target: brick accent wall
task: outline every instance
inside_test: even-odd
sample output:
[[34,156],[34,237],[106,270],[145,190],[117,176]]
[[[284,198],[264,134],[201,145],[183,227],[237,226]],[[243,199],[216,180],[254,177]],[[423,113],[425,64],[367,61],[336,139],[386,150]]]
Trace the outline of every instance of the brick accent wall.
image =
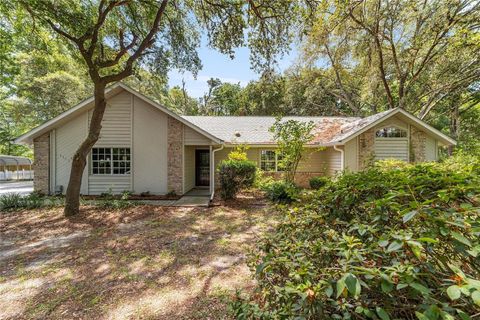
[[34,139],[34,161],[32,167],[34,171],[34,190],[39,193],[48,194],[49,192],[49,166],[50,144],[50,133],[46,133],[41,136]]
[[167,154],[168,162],[168,183],[167,183],[169,192],[173,191],[178,195],[183,194],[183,151],[184,153],[183,144],[183,124],[179,121],[169,116],[168,119],[168,156]]
[[372,128],[359,135],[358,142],[359,140],[358,153],[358,161],[359,161],[358,165],[359,171],[367,167],[373,159],[374,155],[375,134],[375,130]]
[[[305,188],[310,188],[310,180],[312,177],[321,176],[326,176],[325,173],[319,172],[296,172],[295,177],[295,184],[300,187]],[[264,175],[273,177],[276,180],[280,180],[284,177],[282,172],[265,172]]]
[[410,144],[411,148],[410,153],[410,162],[422,162],[426,160],[426,134],[422,131],[411,125],[410,134]]

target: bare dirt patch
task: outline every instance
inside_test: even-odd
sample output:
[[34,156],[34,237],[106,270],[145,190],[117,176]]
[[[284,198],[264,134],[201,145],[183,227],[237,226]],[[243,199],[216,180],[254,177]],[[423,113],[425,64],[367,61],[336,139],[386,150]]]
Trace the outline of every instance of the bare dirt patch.
[[83,207],[80,216],[69,219],[62,217],[62,208],[24,211],[0,215],[0,319],[48,318],[54,319],[228,319],[225,301],[238,288],[250,288],[253,284],[245,260],[246,253],[257,237],[275,222],[275,218],[265,203],[247,195],[224,205],[211,208],[174,208],[147,206],[139,206],[117,211],[107,211],[92,207]]

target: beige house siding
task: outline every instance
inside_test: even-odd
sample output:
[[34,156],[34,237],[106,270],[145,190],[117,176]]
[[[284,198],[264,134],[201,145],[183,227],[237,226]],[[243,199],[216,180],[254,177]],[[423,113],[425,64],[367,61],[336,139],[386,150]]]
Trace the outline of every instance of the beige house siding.
[[184,126],[184,141],[185,145],[209,145],[211,144],[211,140],[197,132],[191,128],[186,126]]
[[331,146],[324,151],[326,160],[325,162],[327,170],[327,174],[328,176],[332,176],[341,171],[342,170],[341,165],[341,152],[334,150]]
[[405,161],[409,161],[409,125],[397,117],[393,117],[382,122],[375,127],[375,132],[380,129],[390,126],[394,126],[403,130],[407,131],[407,137],[401,138],[383,138],[375,137],[375,145],[374,150],[375,160],[392,159],[396,159]]
[[345,155],[345,170],[347,170],[353,172],[358,171],[358,137],[355,137],[355,138],[347,142],[344,147]]
[[[331,147],[330,148],[312,149],[307,152],[299,165],[295,179],[297,184],[303,187],[308,187],[310,178],[314,176],[321,176],[325,175],[332,176],[341,170],[341,153],[335,150]],[[215,153],[215,159],[214,163],[216,187],[219,188],[218,179],[218,174],[217,169],[220,162],[228,157],[228,155],[234,148],[225,148]],[[247,150],[247,158],[255,163],[259,168],[260,164],[260,156],[261,150],[276,150],[272,147],[252,147]],[[268,172],[267,174],[279,179],[281,176],[281,172]]]
[[[371,159],[378,160],[392,158],[412,162],[434,161],[438,160],[438,141],[421,129],[412,124],[410,120],[403,120],[397,116],[386,120],[366,131],[358,136],[358,169],[360,170],[366,167]],[[379,138],[375,137],[376,130],[392,125],[401,128],[407,131],[407,138]],[[345,162],[350,162],[350,151]]]
[[167,139],[167,122],[168,116],[153,107],[137,97],[133,97],[134,106],[133,109],[133,125],[132,176],[133,180],[132,188],[135,193],[149,192],[153,194],[164,194],[168,192],[167,183]]
[[408,137],[403,138],[375,138],[375,152],[374,150],[376,160],[391,159],[396,159],[406,161],[408,161],[409,157],[409,150]]
[[[131,147],[132,137],[132,94],[126,92],[122,92],[107,101],[107,105],[102,122],[102,127],[99,139],[95,145],[95,147]],[[92,115],[92,110],[89,113],[89,122]]]
[[184,151],[184,170],[185,174],[184,187],[184,192],[188,192],[190,190],[195,187],[195,152],[196,148],[193,146],[185,146]]
[[426,161],[434,161],[438,160],[438,152],[437,141],[433,138],[429,136],[426,137],[425,151]]
[[[131,148],[132,155],[132,123],[133,95],[124,91],[107,100],[107,105],[102,122],[102,127],[99,139],[93,147],[122,147]],[[89,165],[87,168],[89,177],[88,182],[88,193],[93,195],[109,192],[120,193],[124,191],[132,191],[132,175],[91,175],[91,165],[89,156]],[[89,126],[92,115],[92,109],[88,112]],[[132,159],[131,168],[134,163],[133,156]]]
[[131,191],[131,179],[129,175],[121,175],[117,176],[109,175],[90,175],[88,179],[88,189],[90,195],[98,195],[103,193],[112,192],[115,194],[119,194],[125,191]]
[[[107,100],[107,107],[102,124],[102,130],[99,140],[94,147],[129,147],[131,151],[131,175],[91,175],[91,163],[89,155],[82,180],[81,193],[96,195],[111,191],[118,193],[125,191],[133,191],[137,193],[148,191],[154,194],[164,194],[168,192],[167,185],[167,115],[159,111],[147,103],[125,91]],[[78,116],[54,130],[52,135],[54,156],[50,163],[53,175],[50,179],[52,193],[55,185],[62,185],[64,194],[69,180],[72,157],[77,148],[87,135],[89,122],[92,112],[91,110]]]
[[[53,185],[51,189],[52,193],[56,187],[62,187],[64,193],[65,193],[68,185],[70,175],[72,159],[74,154],[87,135],[87,113],[83,113],[77,117],[57,128],[56,128],[54,136],[55,152],[55,157],[51,164],[51,168],[53,168],[54,178],[52,178]],[[89,159],[87,159],[87,166],[86,166],[82,177],[81,192],[83,194],[89,194],[89,184],[88,180],[89,164]]]

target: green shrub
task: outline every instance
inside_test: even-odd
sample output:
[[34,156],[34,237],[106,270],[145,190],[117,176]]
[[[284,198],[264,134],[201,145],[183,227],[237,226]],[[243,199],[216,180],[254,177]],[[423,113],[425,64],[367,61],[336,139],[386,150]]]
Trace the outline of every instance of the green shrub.
[[223,199],[231,199],[235,198],[236,194],[243,188],[251,187],[255,181],[256,167],[254,163],[250,161],[246,160],[236,160],[228,159],[221,162],[218,167],[219,178],[221,187],[220,194]]
[[8,194],[1,195],[0,198],[0,209],[7,211],[15,210],[19,209],[23,207],[24,203],[22,195],[21,195],[17,193],[6,193]]
[[263,186],[262,191],[263,189],[266,193],[267,198],[274,202],[285,203],[290,203],[297,199],[299,195],[299,189],[295,184],[281,180],[279,181],[273,181]]
[[115,210],[128,208],[137,205],[137,202],[129,200],[128,200],[132,193],[129,191],[123,191],[121,196],[119,197],[114,195],[111,189],[107,194],[104,195],[105,200],[101,200],[98,205],[103,208],[108,209],[113,209]]
[[313,177],[309,180],[309,184],[311,189],[317,190],[325,186],[330,180],[329,178],[320,176],[316,176],[318,177]]
[[295,318],[305,319],[468,319],[479,311],[480,304],[480,231],[479,176],[474,167],[445,162],[440,164],[432,163],[405,166],[401,168],[387,168],[381,164],[363,172],[340,175],[335,183],[328,184],[322,193],[309,194],[309,201],[300,201],[283,209],[283,217],[276,229],[261,241],[249,260],[257,282],[257,291],[252,297],[239,295],[231,305],[236,318],[275,319]]
[[9,193],[0,196],[0,209],[3,211],[13,211],[23,209],[31,209],[43,207],[45,204],[45,197],[36,193],[33,193],[26,196],[23,196],[17,193]]
[[275,181],[275,180],[272,175],[267,174],[262,170],[258,168],[257,168],[254,181],[253,186],[254,187],[258,189],[262,189],[262,190],[269,184]]

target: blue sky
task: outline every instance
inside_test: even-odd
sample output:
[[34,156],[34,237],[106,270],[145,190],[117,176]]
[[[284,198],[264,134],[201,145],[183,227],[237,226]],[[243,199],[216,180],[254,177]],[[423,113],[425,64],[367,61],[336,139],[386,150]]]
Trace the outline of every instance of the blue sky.
[[[198,50],[203,66],[198,75],[196,81],[190,72],[181,73],[176,70],[169,72],[169,84],[171,88],[176,85],[181,86],[183,77],[185,80],[187,92],[192,96],[197,98],[202,96],[208,90],[207,81],[211,78],[219,78],[222,82],[239,83],[244,86],[251,80],[256,79],[260,76],[250,69],[249,52],[249,48],[240,48],[236,50],[235,58],[232,60],[228,55],[224,55],[212,49],[207,47],[206,43],[202,40],[202,47]],[[283,71],[293,64],[297,55],[294,49],[290,54],[284,57],[279,63],[277,71]]]

